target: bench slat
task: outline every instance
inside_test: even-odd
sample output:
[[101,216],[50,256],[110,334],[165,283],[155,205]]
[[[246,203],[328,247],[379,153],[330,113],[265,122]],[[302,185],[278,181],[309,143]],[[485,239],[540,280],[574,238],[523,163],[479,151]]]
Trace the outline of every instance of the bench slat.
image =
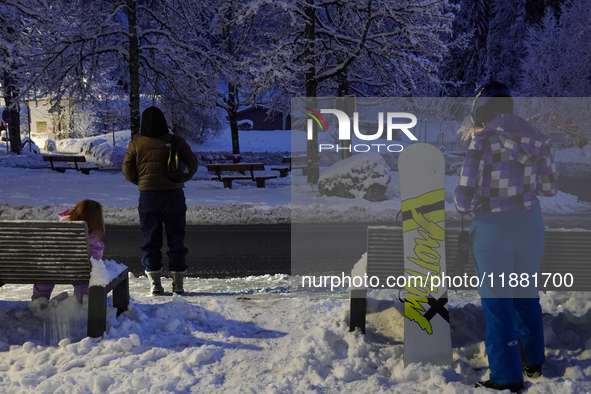
[[78,256],[66,257],[62,255],[57,254],[40,256],[32,254],[20,253],[0,253],[0,259],[3,265],[18,262],[27,263],[30,265],[34,265],[38,263],[47,261],[49,263],[54,262],[55,265],[67,263],[71,265],[72,264],[89,265],[90,263],[85,260],[85,256]]
[[77,227],[73,227],[67,226],[63,227],[53,226],[54,227],[46,226],[34,226],[34,225],[29,228],[27,228],[26,224],[12,224],[8,226],[1,226],[2,231],[6,231],[11,230],[13,231],[28,232],[49,231],[58,229],[61,231],[66,231],[78,233],[84,233],[84,229]]
[[[21,234],[20,236],[16,235],[9,236],[0,234],[0,242],[2,243],[13,242],[25,245],[37,243],[43,243],[49,245],[53,244],[62,246],[70,243],[73,245],[80,244],[87,238],[79,234],[74,235],[72,234],[66,234],[55,237],[48,234],[37,234],[29,235]],[[23,239],[24,236],[27,239]]]
[[0,277],[0,282],[6,283],[17,284],[42,284],[46,283],[67,285],[72,284],[72,285],[79,284],[87,284],[90,278],[90,276],[86,277],[80,275],[71,278],[63,277],[45,277],[41,279],[37,276],[26,276]]
[[15,240],[11,240],[7,241],[1,241],[0,250],[7,249],[21,248],[24,246],[26,246],[33,250],[43,249],[48,250],[63,250],[65,251],[70,250],[74,251],[83,252],[86,250],[86,247],[79,245],[70,245],[70,246],[53,242],[49,242],[45,243],[41,242],[27,242]]
[[71,155],[73,156],[59,155],[42,155],[44,161],[63,162],[76,162],[81,163],[86,162],[85,156],[81,156],[77,155],[78,156]]
[[41,283],[52,283],[48,280],[59,280],[64,281],[67,283],[73,280],[80,281],[84,281],[84,278],[90,278],[90,275],[87,270],[79,270],[77,271],[70,271],[63,273],[61,272],[53,274],[48,274],[41,276],[39,275],[38,271],[21,271],[23,272],[11,271],[7,272],[0,275],[0,282],[4,282],[8,283],[8,278],[28,278],[33,277]]
[[29,233],[20,231],[0,232],[0,237],[8,239],[9,238],[17,238],[27,237],[23,239],[29,239],[30,237],[47,238],[64,239],[62,238],[80,239],[84,239],[87,235],[84,233],[74,232],[66,230],[67,231],[59,231],[53,230],[53,232],[46,230],[40,230],[38,231],[34,231]]
[[41,229],[30,231],[31,232],[22,231],[19,229],[3,229],[0,232],[0,236],[5,237],[22,237],[23,235],[28,237],[31,236],[60,238],[69,237],[76,237],[81,238],[86,236],[86,233],[82,232],[65,229],[64,230],[60,229]]
[[[68,269],[63,269],[59,266],[53,266],[46,264],[47,265],[34,268],[29,266],[29,269],[24,269],[20,268],[16,265],[12,266],[7,266],[4,272],[0,274],[0,279],[10,275],[32,275],[42,280],[46,280],[47,277],[55,276],[56,277],[73,277],[77,278],[86,276],[90,277],[89,271],[89,267],[77,266],[79,267],[68,267]],[[48,271],[43,276],[39,275],[39,271],[44,269]]]
[[[33,235],[29,236],[25,235],[15,236],[6,236],[0,235],[0,243],[3,244],[13,243],[16,245],[24,245],[29,246],[37,244],[49,246],[53,245],[61,247],[65,247],[69,244],[73,247],[81,247],[86,238],[86,237],[79,235],[73,235],[56,237],[52,237],[48,235]],[[25,239],[22,237],[28,237]]]
[[18,252],[21,254],[48,255],[83,256],[88,256],[88,245],[81,245],[75,246],[74,242],[70,240],[69,245],[67,243],[45,242],[13,242],[15,241],[5,242],[0,240],[1,245],[0,248],[0,252],[6,254],[13,254]]
[[9,220],[5,221],[0,221],[0,228],[7,227],[26,227],[30,226],[32,228],[76,228],[81,229],[82,224],[86,223],[83,221],[52,221],[30,220]]
[[225,164],[207,164],[206,166],[208,170],[214,172],[233,171],[237,172],[242,171],[261,171],[265,170],[264,164],[260,163],[229,163]]
[[[55,234],[54,235],[58,236],[62,234],[86,234],[84,230],[71,228],[63,228],[59,227],[53,228],[49,227],[41,228],[32,228],[28,229],[25,227],[4,227],[0,229],[0,232],[8,234],[18,233],[21,234],[34,234],[38,233],[45,234],[52,234],[52,230]],[[56,233],[57,229],[60,231]]]

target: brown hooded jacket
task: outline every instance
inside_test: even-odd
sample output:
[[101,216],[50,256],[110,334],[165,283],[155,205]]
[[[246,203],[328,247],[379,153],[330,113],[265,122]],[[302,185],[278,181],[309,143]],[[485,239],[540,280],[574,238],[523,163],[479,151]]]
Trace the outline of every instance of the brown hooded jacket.
[[[168,133],[168,128],[163,114],[157,107],[150,107],[142,113],[141,130],[141,136],[131,141],[128,147],[123,163],[122,171],[126,179],[138,186],[139,191],[162,191],[182,188],[185,184],[172,181],[167,176],[167,164],[169,153],[169,145],[172,135]],[[181,139],[178,145],[179,154],[189,167],[191,176],[197,171],[198,161],[196,156],[185,141]]]

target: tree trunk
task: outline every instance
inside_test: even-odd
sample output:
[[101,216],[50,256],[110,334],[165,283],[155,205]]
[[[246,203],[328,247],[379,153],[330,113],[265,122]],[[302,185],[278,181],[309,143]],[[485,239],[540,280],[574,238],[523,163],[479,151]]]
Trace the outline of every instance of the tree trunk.
[[239,140],[237,118],[237,110],[238,108],[236,100],[236,88],[233,84],[229,84],[228,86],[227,109],[231,131],[232,149],[232,154],[240,154]]
[[11,151],[20,155],[21,151],[20,122],[20,107],[16,98],[18,94],[17,90],[14,84],[14,80],[10,74],[5,71],[3,81],[5,88],[5,94],[4,98],[6,107],[9,111],[10,115],[10,121],[8,125],[8,136],[10,143]]
[[[228,82],[228,93],[226,102],[226,106],[231,130],[232,152],[234,154],[240,154],[237,118],[239,96],[238,95],[237,87],[234,83]],[[230,25],[233,18],[232,9],[234,7],[229,7],[225,15],[227,23],[226,27],[224,29],[224,38],[226,42],[226,49],[230,59],[233,59],[234,52],[232,36]]]
[[140,135],[140,91],[139,68],[139,45],[137,33],[137,23],[136,0],[127,0],[127,6],[129,29],[129,49],[128,64],[130,81],[129,88],[130,123],[131,135],[132,139]]
[[[312,108],[316,108],[317,104],[317,87],[318,83],[315,72],[315,55],[314,51],[315,41],[315,15],[314,0],[306,0],[307,5],[305,11],[307,18],[304,32],[305,46],[305,57],[308,68],[305,75],[306,101],[306,106]],[[313,139],[307,141],[307,182],[313,184],[317,184],[319,177],[318,133],[315,123],[313,126]]]
[[[338,97],[343,98],[337,101],[337,109],[338,109],[346,113],[352,120],[354,109],[350,108],[347,102],[349,93],[349,87],[348,82],[347,73],[346,69],[337,75],[338,91]],[[352,152],[350,150],[352,145],[350,140],[339,140],[340,144],[343,149],[340,151],[341,159],[345,159],[352,156]]]

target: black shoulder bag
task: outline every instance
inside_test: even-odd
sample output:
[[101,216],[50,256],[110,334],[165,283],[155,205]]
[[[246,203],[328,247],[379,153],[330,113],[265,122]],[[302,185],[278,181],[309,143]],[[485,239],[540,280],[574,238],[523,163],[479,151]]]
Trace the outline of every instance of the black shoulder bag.
[[175,182],[183,183],[191,179],[189,167],[184,160],[180,156],[178,147],[180,143],[180,138],[172,135],[171,141],[168,145],[169,147],[169,156],[167,166],[167,174],[168,178]]

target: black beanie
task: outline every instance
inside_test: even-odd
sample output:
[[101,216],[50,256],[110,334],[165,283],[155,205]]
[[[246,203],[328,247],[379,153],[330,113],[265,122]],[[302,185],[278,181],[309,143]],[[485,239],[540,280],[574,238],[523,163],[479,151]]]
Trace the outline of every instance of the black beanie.
[[142,114],[141,121],[141,128],[140,132],[141,136],[151,137],[154,138],[168,133],[168,128],[167,124],[166,119],[162,111],[158,107],[151,106],[144,110]]

